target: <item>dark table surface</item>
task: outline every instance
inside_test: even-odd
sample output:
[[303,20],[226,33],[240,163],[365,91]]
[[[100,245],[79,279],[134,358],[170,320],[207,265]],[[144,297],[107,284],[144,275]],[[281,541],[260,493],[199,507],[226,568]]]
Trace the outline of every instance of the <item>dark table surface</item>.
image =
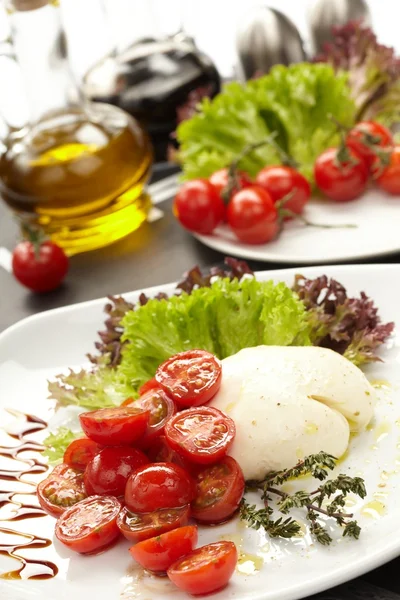
[[[73,257],[67,281],[58,291],[44,295],[32,295],[17,283],[9,273],[0,268],[0,331],[25,317],[45,310],[92,299],[178,280],[184,272],[196,264],[204,268],[222,262],[223,256],[201,244],[180,228],[171,214],[171,199],[159,205],[164,212],[163,218],[151,224],[145,224],[141,229],[122,241],[102,250]],[[361,598],[372,600],[400,600],[400,579],[398,575],[400,561],[396,560],[370,573],[352,584],[347,584],[330,593],[320,595],[327,600],[333,599],[354,600]],[[17,228],[4,205],[0,203],[0,245],[12,250],[18,238]],[[167,165],[157,165],[154,171],[154,181],[174,171]],[[283,268],[281,264],[248,262],[254,270]],[[399,263],[400,253],[391,257],[370,262]]]

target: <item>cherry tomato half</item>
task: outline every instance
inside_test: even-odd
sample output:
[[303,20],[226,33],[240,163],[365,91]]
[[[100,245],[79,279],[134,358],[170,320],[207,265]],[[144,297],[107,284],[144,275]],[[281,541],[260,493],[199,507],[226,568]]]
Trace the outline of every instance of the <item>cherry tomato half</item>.
[[58,287],[64,279],[69,269],[69,261],[63,250],[57,245],[50,241],[46,241],[41,244],[37,253],[33,243],[29,241],[24,241],[19,243],[13,251],[12,260],[12,268],[15,278],[23,285],[33,291],[41,293],[52,291]]
[[279,225],[278,212],[272,199],[268,192],[260,187],[253,185],[237,192],[233,195],[228,205],[227,212],[227,218],[228,224],[239,240],[248,244],[261,244],[266,243],[272,240],[278,235],[280,226]]
[[126,507],[121,510],[117,520],[117,524],[124,537],[133,543],[136,543],[154,536],[160,535],[168,531],[184,526],[188,523],[190,514],[190,506],[186,505],[178,508],[169,508],[147,513],[134,513],[128,510]]
[[65,510],[87,497],[84,485],[83,473],[75,469],[66,464],[62,464],[55,467],[48,477],[39,483],[37,487],[37,494],[39,502],[42,508],[51,515],[57,517],[62,514]]
[[85,487],[88,494],[123,496],[128,478],[132,472],[149,462],[146,456],[141,451],[131,447],[122,446],[120,447],[109,447],[105,448],[92,459],[87,466],[84,476]]
[[84,470],[88,464],[96,454],[98,454],[103,447],[88,438],[78,438],[80,439],[73,440],[65,450],[63,459],[64,463],[78,470]]
[[135,442],[145,434],[149,419],[149,412],[131,406],[127,407],[120,406],[120,407],[100,409],[93,411],[80,414],[80,420],[83,431],[89,438],[98,443],[104,445],[129,445]]
[[204,406],[185,410],[177,414],[169,420],[165,428],[165,434],[168,444],[186,459],[192,462],[202,464],[210,464],[219,461],[228,451],[235,436],[236,430],[234,421],[229,417],[217,409]]
[[301,214],[311,195],[311,188],[309,183],[305,177],[294,168],[282,165],[283,166],[276,166],[264,167],[258,174],[256,178],[256,184],[266,190],[271,197],[274,203],[281,201],[286,195],[288,198],[284,204],[283,208],[297,214]]
[[351,129],[346,138],[346,145],[354,151],[365,160],[367,166],[370,170],[375,166],[377,155],[375,150],[380,150],[384,148],[390,149],[393,143],[393,139],[389,130],[381,124],[373,121],[363,121],[358,123]]
[[126,406],[133,406],[149,412],[149,421],[145,435],[141,438],[137,445],[144,449],[150,448],[156,439],[163,433],[164,427],[169,418],[176,413],[176,407],[174,402],[171,398],[157,383],[157,387],[151,388],[136,400],[131,400],[130,404],[123,404]]
[[173,508],[182,506],[191,502],[194,497],[195,488],[193,482],[186,471],[181,467],[172,463],[153,463],[140,468],[131,474],[127,482],[125,493],[125,502],[128,508],[135,512],[150,512],[165,508]]
[[[220,196],[228,184],[228,170],[226,167],[215,172],[209,177],[209,181],[214,187],[218,192]],[[239,189],[242,189],[253,184],[250,178],[246,173],[242,171],[237,171],[237,180],[239,185]]]
[[196,497],[191,506],[192,510],[192,516],[197,520],[203,523],[213,524],[221,522],[232,516],[239,506],[244,493],[245,485],[244,477],[240,467],[236,461],[230,456],[226,456],[219,463],[206,467],[198,472],[195,479],[197,493]]
[[206,594],[219,590],[226,586],[234,571],[237,563],[238,555],[236,547],[234,543],[226,541],[220,541],[198,548],[186,556],[178,560],[168,569],[167,574],[170,579],[177,587],[186,592],[193,595]]
[[132,556],[143,568],[156,573],[165,572],[175,561],[191,552],[197,544],[198,536],[198,531],[196,526],[186,526],[168,532],[155,537],[150,538],[139,543],[129,549]]
[[180,407],[198,406],[207,403],[217,392],[221,384],[222,372],[222,367],[221,363],[215,356],[208,352],[201,350],[190,350],[178,354],[172,357],[160,365],[157,370],[155,377],[160,386],[167,392]]
[[200,234],[210,234],[224,218],[225,212],[225,207],[222,199],[220,195],[210,182],[204,179],[194,179],[183,184],[175,197],[173,208],[174,214],[184,228]]
[[385,168],[383,172],[377,180],[379,186],[388,193],[392,195],[400,195],[400,146],[395,146],[392,153],[389,166]]
[[58,520],[56,525],[55,532],[57,539],[72,550],[82,554],[97,553],[103,551],[113,543],[118,538],[120,533],[117,524],[117,518],[121,508],[119,501],[115,498],[110,496],[91,496],[73,506],[62,514]]
[[368,178],[368,170],[365,161],[351,149],[348,149],[351,161],[345,162],[340,162],[338,158],[338,152],[336,148],[330,148],[323,152],[317,159],[314,166],[315,181],[322,192],[329,198],[338,202],[346,202],[357,198],[364,192],[367,186]]

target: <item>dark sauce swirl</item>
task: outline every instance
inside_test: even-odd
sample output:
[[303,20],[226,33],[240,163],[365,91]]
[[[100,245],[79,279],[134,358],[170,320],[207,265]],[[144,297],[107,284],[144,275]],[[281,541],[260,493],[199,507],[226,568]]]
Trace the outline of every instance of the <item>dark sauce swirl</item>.
[[[0,509],[6,506],[12,509],[12,515],[6,519],[10,522],[47,516],[45,512],[39,505],[29,502],[29,495],[36,499],[36,483],[27,481],[24,476],[28,475],[45,473],[48,469],[48,465],[40,460],[40,453],[43,449],[42,444],[26,437],[47,427],[47,423],[40,418],[9,409],[8,412],[14,415],[17,419],[6,433],[10,440],[17,440],[17,444],[8,446],[0,445],[0,456],[18,461],[18,467],[11,469],[0,469]],[[48,547],[52,544],[51,540],[27,533],[22,533],[11,528],[0,526],[0,533],[3,538],[10,537],[14,542],[0,542],[0,554],[18,560],[20,566],[15,570],[0,574],[1,579],[47,579],[55,576],[58,570],[57,566],[51,562],[37,559],[26,559],[19,554],[22,550],[36,548],[40,549]],[[15,482],[22,483],[31,489],[27,491],[1,489],[2,482]],[[16,500],[16,496],[28,497],[27,501]],[[27,452],[35,453],[34,457],[27,457],[23,455]],[[19,542],[15,542],[15,537],[21,538]]]

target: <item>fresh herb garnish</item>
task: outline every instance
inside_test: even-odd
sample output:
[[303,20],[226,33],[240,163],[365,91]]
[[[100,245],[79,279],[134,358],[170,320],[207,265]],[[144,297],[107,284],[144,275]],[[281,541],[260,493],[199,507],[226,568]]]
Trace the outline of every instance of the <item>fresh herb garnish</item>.
[[[351,514],[343,511],[348,493],[352,493],[363,499],[367,495],[363,479],[340,474],[336,478],[325,481],[330,471],[336,467],[336,458],[324,452],[320,452],[306,458],[290,469],[268,474],[262,481],[247,481],[246,491],[260,491],[264,506],[260,509],[243,499],[240,508],[240,518],[247,522],[249,526],[256,529],[263,528],[272,537],[290,538],[297,535],[300,531],[300,524],[292,517],[273,519],[274,510],[270,503],[275,499],[275,505],[278,511],[285,515],[294,509],[304,508],[309,522],[310,532],[321,545],[328,545],[333,541],[327,530],[324,521],[319,520],[320,515],[334,520],[338,526],[343,527],[343,536],[352,537],[358,540],[361,529]],[[278,488],[286,481],[310,474],[315,479],[324,482],[313,491],[309,492],[302,490],[290,494]]]

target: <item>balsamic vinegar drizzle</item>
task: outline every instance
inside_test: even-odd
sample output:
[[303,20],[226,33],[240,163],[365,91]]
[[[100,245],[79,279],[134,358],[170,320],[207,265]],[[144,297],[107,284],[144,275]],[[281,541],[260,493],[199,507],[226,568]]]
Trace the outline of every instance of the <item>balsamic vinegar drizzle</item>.
[[[17,521],[25,519],[31,519],[46,516],[45,511],[39,506],[15,499],[15,496],[31,496],[36,497],[36,483],[25,480],[24,475],[45,473],[49,468],[47,464],[35,457],[29,458],[24,457],[23,453],[28,451],[38,453],[43,450],[43,445],[25,436],[47,428],[47,423],[40,418],[13,410],[8,408],[8,412],[15,416],[19,422],[6,431],[7,436],[20,443],[15,445],[7,446],[0,445],[0,457],[10,458],[19,462],[21,466],[14,469],[0,469],[0,484],[5,481],[18,482],[30,487],[29,491],[12,491],[0,489],[0,507],[9,506],[13,509],[12,515],[6,521]],[[14,541],[9,543],[0,542],[0,554],[19,560],[20,566],[16,569],[0,575],[1,579],[45,579],[53,577],[57,574],[58,570],[57,566],[51,562],[37,559],[28,559],[20,556],[19,552],[24,549],[45,548],[52,544],[51,540],[0,526],[0,534],[12,536]],[[15,536],[21,538],[20,542],[15,542]]]

